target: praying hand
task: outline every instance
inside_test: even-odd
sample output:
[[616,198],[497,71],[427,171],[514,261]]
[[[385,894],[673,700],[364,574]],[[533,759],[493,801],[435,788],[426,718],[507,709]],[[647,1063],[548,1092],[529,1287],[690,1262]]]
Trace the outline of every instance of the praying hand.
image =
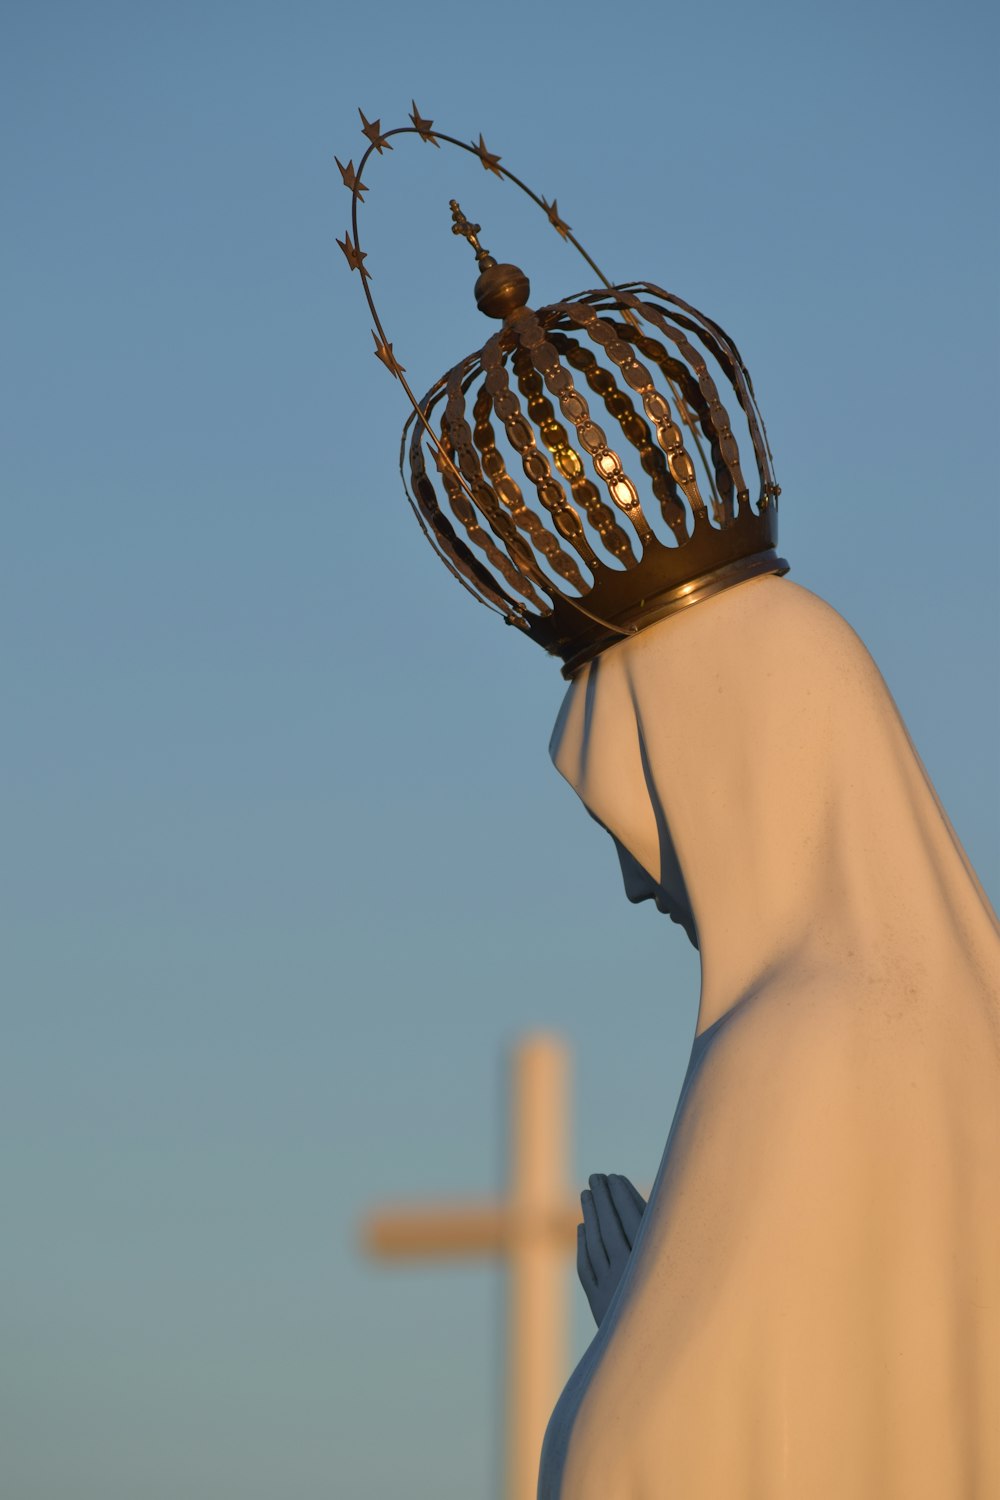
[[584,1221],[577,1228],[577,1266],[579,1279],[588,1299],[596,1324],[600,1325],[626,1266],[646,1203],[629,1179],[619,1174],[595,1174],[589,1177],[590,1187],[580,1195]]

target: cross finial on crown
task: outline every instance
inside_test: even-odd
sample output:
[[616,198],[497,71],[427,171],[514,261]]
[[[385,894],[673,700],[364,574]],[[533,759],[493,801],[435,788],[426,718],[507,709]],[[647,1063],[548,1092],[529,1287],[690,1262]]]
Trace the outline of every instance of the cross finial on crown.
[[481,225],[468,221],[461,209],[459,203],[454,199],[449,201],[453,220],[452,233],[466,238],[476,253],[477,262],[483,267],[495,264],[492,257],[479,243],[478,236],[481,231]]

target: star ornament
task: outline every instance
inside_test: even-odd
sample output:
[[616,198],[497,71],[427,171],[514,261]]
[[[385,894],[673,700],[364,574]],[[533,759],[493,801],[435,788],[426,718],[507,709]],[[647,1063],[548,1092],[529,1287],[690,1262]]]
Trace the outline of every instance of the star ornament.
[[379,118],[372,122],[367,120],[362,110],[358,108],[362,124],[363,133],[374,147],[378,153],[382,154],[383,150],[393,150],[391,144],[381,132]]
[[485,170],[493,172],[497,176],[502,178],[503,174],[499,169],[500,155],[491,153],[487,149],[483,136],[480,134],[478,145],[472,143],[473,149],[478,156]]
[[352,243],[350,234],[348,230],[343,240],[337,240],[338,245],[344,253],[351,271],[359,271],[363,277],[369,277],[370,273],[365,268],[363,263],[367,256],[367,252],[361,252],[358,245]]
[[433,120],[421,118],[415,102],[411,100],[412,106],[412,111],[409,118],[417,131],[422,141],[429,142],[440,150],[440,144],[432,130]]
[[541,201],[550,222],[556,229],[563,239],[566,239],[571,227],[559,216],[556,198],[550,205],[544,197]]
[[363,184],[355,172],[353,160],[349,161],[346,167],[340,162],[339,158],[335,157],[336,164],[341,173],[343,183],[352,193],[356,192],[359,198],[363,203],[365,194],[368,190],[367,186]]
[[380,340],[374,328],[371,335],[375,343],[375,355],[385,366],[394,377],[399,378],[406,370],[394,356],[392,343]]

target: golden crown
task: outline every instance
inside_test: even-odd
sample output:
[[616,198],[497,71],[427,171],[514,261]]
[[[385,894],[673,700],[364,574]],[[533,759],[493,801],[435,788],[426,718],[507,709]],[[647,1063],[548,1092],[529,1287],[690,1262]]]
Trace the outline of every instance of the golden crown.
[[[788,572],[788,563],[776,554],[778,484],[749,374],[735,345],[718,324],[677,297],[648,282],[612,285],[578,242],[552,202],[538,196],[480,142],[467,143],[437,131],[413,104],[410,125],[384,132],[359,111],[368,146],[358,165],[336,163],[352,196],[352,228],[338,244],[361,280],[374,322],[375,354],[404,388],[413,409],[403,429],[400,466],[408,499],[429,541],[467,590],[562,660],[566,678],[605,648],[678,610],[756,575]],[[480,230],[452,199],[452,232],[468,240],[477,258],[476,304],[503,325],[480,349],[455,365],[417,401],[378,316],[358,232],[358,209],[368,189],[361,179],[372,155],[392,149],[390,138],[406,134],[438,147],[442,141],[477,156],[485,170],[520,187],[594,270],[603,285],[536,310],[529,307],[530,281],[516,265],[498,262],[479,243]],[[754,506],[742,469],[738,445],[716,383],[719,373],[732,389],[754,454],[760,489]],[[643,470],[646,501],[622,462]],[[520,466],[525,483],[514,479],[511,466]]]

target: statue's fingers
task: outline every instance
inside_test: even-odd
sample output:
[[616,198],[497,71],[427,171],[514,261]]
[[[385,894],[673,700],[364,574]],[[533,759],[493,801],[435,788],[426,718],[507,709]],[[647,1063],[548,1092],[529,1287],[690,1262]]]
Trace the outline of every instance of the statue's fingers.
[[589,1294],[597,1287],[597,1278],[588,1253],[584,1223],[577,1225],[577,1265],[578,1277],[584,1289]]
[[615,1177],[611,1176],[609,1180],[609,1191],[620,1220],[625,1237],[631,1247],[633,1243],[642,1217],[633,1197]]
[[615,1179],[624,1186],[626,1190],[638,1209],[640,1215],[644,1212],[648,1202],[642,1196],[638,1190],[628,1177],[622,1174],[615,1174]]
[[624,1232],[630,1246],[634,1243],[635,1238],[645,1207],[644,1201],[627,1179],[617,1174],[610,1174],[608,1181],[611,1196],[620,1218]]
[[591,1190],[584,1190],[581,1197],[587,1247],[595,1272],[599,1272],[606,1268],[609,1262],[609,1257],[603,1239]]
[[594,1174],[589,1179],[603,1242],[609,1261],[626,1256],[630,1250],[630,1244],[611,1196],[607,1178],[602,1174]]

